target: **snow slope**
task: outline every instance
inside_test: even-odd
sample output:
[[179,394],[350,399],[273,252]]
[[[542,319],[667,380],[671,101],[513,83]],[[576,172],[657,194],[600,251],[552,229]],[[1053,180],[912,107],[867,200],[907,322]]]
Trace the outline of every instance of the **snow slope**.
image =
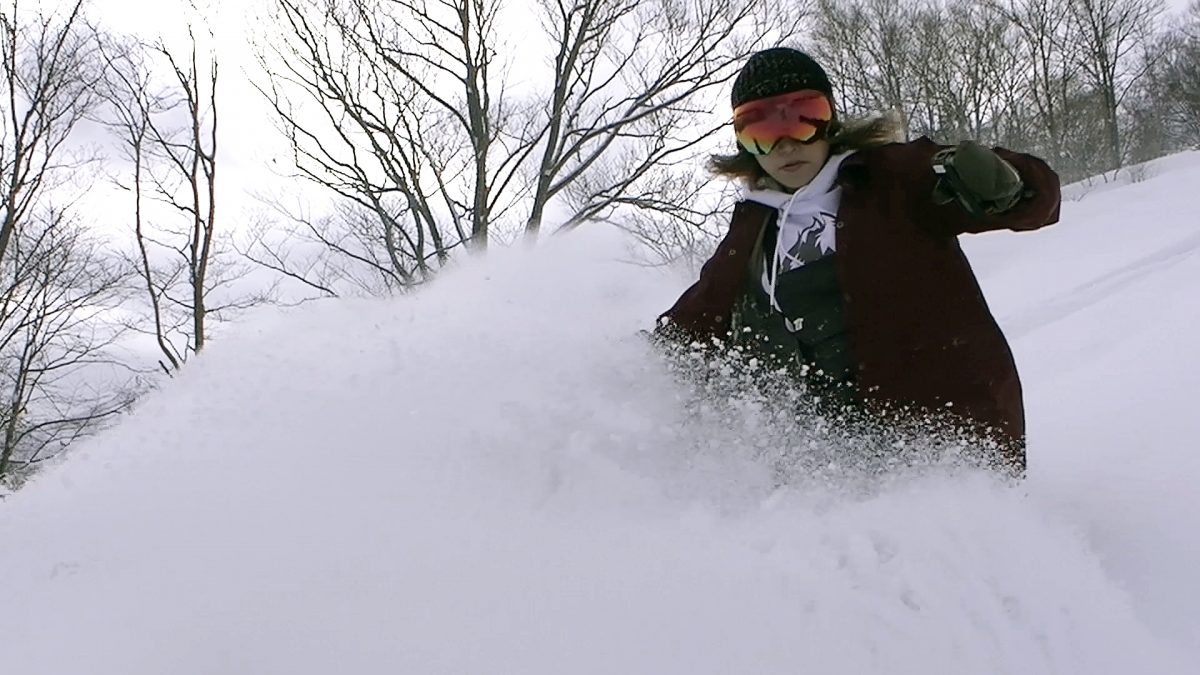
[[128,419],[0,505],[0,661],[5,672],[39,675],[446,673],[1189,673],[1200,656],[1196,481],[1200,366],[1192,350],[1200,339],[1199,155],[1180,156],[1150,180],[1092,194],[1065,206],[1062,225],[1034,234],[974,237],[967,245],[996,312],[1011,334],[1026,384],[1031,430],[1031,479],[1013,489],[976,473],[932,469],[879,484],[779,482],[761,456],[789,434],[759,406],[698,412],[634,333],[676,296],[685,281],[622,262],[624,241],[600,230],[557,239],[535,253],[509,252],[456,271],[419,296],[391,301],[341,301],[255,316]]

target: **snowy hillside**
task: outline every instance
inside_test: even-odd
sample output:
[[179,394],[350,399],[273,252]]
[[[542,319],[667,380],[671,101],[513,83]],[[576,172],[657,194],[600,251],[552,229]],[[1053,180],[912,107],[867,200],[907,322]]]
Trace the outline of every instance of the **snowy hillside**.
[[451,274],[422,295],[388,302],[336,302],[254,317],[118,426],[0,505],[0,672],[28,675],[443,674],[1020,673],[1190,673],[1200,655],[1199,497],[1200,379],[1200,153],[1165,160],[1148,181],[1093,192],[1064,206],[1062,225],[1040,232],[973,237],[967,245],[998,318],[1010,333],[1025,382],[1030,425],[1030,480],[1014,490],[980,475],[931,471],[866,490],[801,482],[778,489],[755,448],[779,443],[780,431],[750,413],[735,419],[685,410],[678,387],[633,334],[673,299],[686,281],[622,262],[624,242],[604,231],[557,238],[535,254],[511,252]]

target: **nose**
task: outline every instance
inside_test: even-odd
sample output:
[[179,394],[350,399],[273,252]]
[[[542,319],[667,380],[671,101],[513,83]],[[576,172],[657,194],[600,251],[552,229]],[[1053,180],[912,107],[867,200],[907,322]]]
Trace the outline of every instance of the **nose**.
[[789,137],[785,137],[777,142],[772,149],[772,153],[789,154],[801,148],[802,144]]

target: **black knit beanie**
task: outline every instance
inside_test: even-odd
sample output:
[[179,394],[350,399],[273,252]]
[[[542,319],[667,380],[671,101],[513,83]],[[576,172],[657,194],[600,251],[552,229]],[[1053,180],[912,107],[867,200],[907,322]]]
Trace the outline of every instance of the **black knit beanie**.
[[826,73],[818,63],[805,53],[792,48],[779,47],[760,51],[751,55],[734,81],[731,94],[732,107],[736,108],[746,102],[806,89],[811,89],[824,93],[832,99],[832,87]]

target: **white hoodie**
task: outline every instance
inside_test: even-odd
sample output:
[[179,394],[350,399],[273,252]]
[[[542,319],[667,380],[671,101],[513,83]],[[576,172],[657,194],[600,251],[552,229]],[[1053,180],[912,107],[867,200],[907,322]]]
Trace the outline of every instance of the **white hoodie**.
[[[762,282],[774,309],[779,312],[775,291],[779,275],[821,258],[834,252],[837,214],[842,190],[835,182],[841,162],[853,152],[830,157],[815,177],[806,185],[789,194],[772,190],[745,190],[742,198],[779,209],[778,225],[779,231],[771,264],[764,265]],[[788,329],[796,330],[789,320]]]

